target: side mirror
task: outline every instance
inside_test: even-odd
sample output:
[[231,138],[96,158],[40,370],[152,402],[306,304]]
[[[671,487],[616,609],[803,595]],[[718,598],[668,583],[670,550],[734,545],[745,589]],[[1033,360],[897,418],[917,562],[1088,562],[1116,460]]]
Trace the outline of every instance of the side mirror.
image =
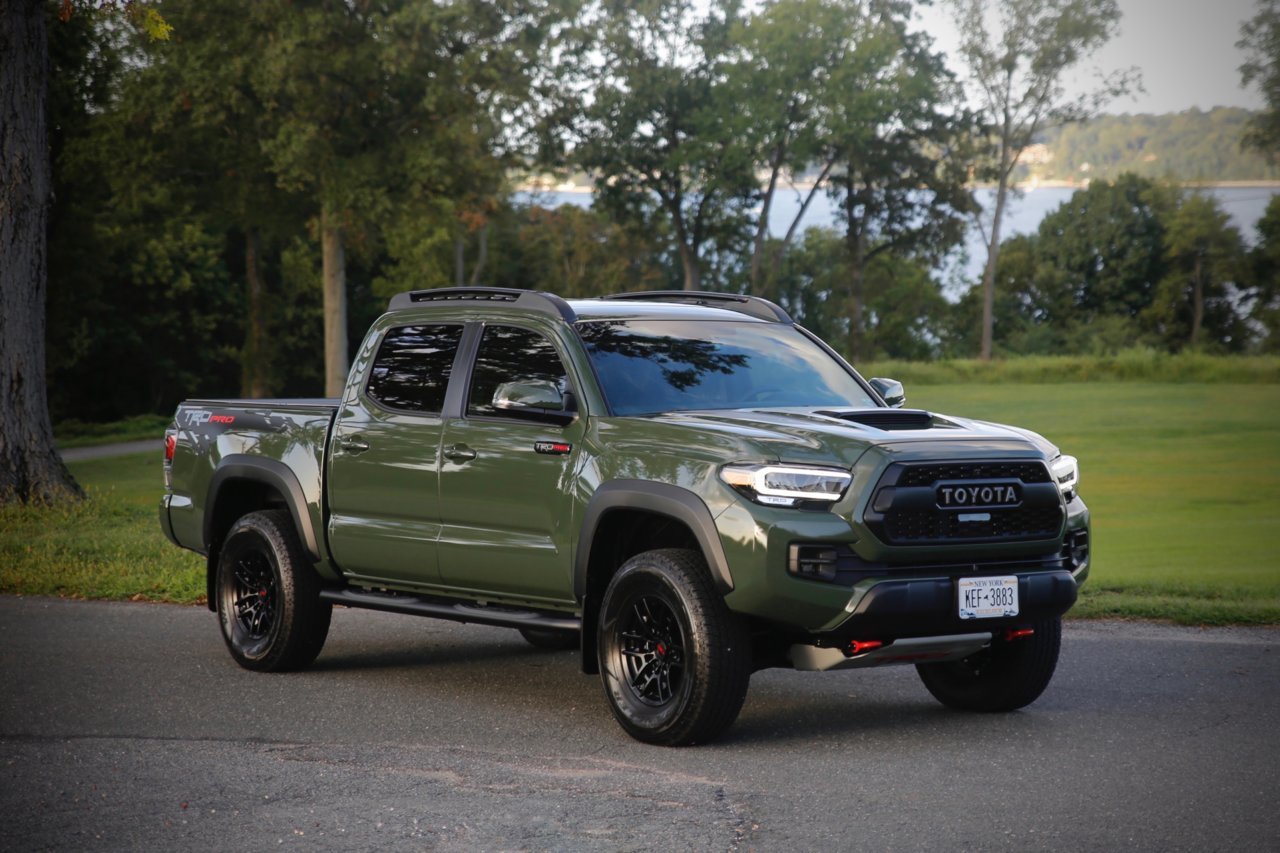
[[494,392],[492,403],[495,408],[514,416],[546,421],[563,425],[572,421],[577,408],[572,393],[562,393],[558,383],[546,380],[527,380],[500,384]]
[[562,395],[554,382],[543,380],[530,380],[503,383],[498,386],[493,397],[493,407],[504,410],[535,409],[563,411],[564,403]]
[[869,380],[870,386],[881,396],[890,408],[902,408],[906,401],[905,392],[901,383],[897,380],[886,378],[873,378]]

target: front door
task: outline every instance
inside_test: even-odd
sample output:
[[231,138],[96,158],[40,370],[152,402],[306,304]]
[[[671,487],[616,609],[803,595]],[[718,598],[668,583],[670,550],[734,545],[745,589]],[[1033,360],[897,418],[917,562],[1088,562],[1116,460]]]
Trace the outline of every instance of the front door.
[[495,594],[561,604],[572,601],[572,547],[577,534],[571,491],[583,428],[582,417],[566,425],[531,418],[528,414],[500,405],[502,389],[514,383],[549,382],[565,392],[570,382],[562,360],[551,340],[540,332],[513,326],[489,325],[484,328],[470,378],[464,417],[445,422],[440,473],[441,527],[438,552],[443,583],[460,591]]

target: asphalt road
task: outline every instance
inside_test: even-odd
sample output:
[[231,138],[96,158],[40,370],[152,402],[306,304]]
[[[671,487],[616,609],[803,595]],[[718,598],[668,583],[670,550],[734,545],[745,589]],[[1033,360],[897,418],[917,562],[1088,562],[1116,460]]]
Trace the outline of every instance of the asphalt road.
[[327,647],[311,671],[283,676],[239,670],[224,651],[213,615],[200,608],[1,597],[0,613],[0,849],[365,849],[1154,850],[1275,850],[1280,848],[1280,630],[1198,630],[1113,622],[1068,625],[1058,676],[1038,703],[1019,713],[993,716],[950,712],[933,702],[909,668],[822,674],[768,671],[755,675],[743,714],[727,736],[713,745],[676,750],[643,746],[627,738],[610,717],[597,680],[577,673],[573,654],[533,651],[512,631],[337,609]]

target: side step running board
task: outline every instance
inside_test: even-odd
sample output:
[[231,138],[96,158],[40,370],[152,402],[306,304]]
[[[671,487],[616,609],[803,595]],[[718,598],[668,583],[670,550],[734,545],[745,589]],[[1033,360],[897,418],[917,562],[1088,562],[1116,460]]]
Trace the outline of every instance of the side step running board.
[[390,593],[341,589],[327,589],[320,592],[320,600],[350,607],[437,618],[466,623],[480,624],[500,627],[529,628],[568,632],[581,631],[582,619],[576,616],[506,608],[495,606],[484,606],[423,597],[405,593]]

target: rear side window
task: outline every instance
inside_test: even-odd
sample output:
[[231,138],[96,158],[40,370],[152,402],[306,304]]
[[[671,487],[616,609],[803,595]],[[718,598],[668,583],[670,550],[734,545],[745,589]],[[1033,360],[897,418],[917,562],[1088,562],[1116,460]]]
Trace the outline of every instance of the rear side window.
[[367,387],[367,394],[382,405],[392,408],[433,413],[442,412],[450,373],[463,329],[461,325],[416,325],[393,328],[387,332],[376,356]]

